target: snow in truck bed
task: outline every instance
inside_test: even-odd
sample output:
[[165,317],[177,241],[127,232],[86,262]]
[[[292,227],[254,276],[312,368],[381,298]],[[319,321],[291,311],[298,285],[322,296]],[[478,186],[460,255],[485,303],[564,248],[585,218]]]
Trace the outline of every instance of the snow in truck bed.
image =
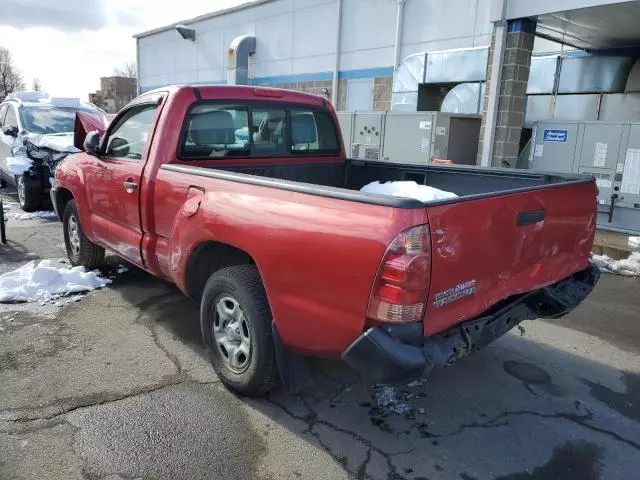
[[413,181],[394,181],[382,183],[376,181],[366,185],[359,190],[366,193],[371,193],[416,199],[424,203],[439,200],[454,198],[458,196],[454,193],[438,189],[424,185],[420,185]]

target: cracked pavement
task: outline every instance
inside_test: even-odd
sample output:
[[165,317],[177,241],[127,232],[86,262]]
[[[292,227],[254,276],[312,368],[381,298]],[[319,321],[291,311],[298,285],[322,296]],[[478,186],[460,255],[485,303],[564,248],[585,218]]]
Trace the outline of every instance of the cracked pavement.
[[[241,399],[223,389],[207,360],[200,339],[198,306],[167,284],[135,269],[115,278],[112,285],[59,308],[0,304],[0,479],[198,479],[203,478],[316,479],[575,479],[634,479],[640,469],[640,323],[640,280],[604,275],[590,298],[568,317],[555,321],[524,322],[525,336],[512,332],[486,349],[420,381],[388,388],[369,384],[339,361],[312,360],[313,387],[293,396],[276,389],[266,399]],[[31,259],[64,257],[61,230],[57,223],[39,219],[8,224],[9,246],[0,246],[0,274]]]

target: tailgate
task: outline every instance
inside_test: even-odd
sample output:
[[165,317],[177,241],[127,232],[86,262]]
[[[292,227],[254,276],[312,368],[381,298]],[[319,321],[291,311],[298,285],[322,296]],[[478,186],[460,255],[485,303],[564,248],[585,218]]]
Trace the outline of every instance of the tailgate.
[[555,283],[588,266],[589,255],[595,233],[596,195],[595,183],[583,183],[539,188],[531,191],[462,200],[454,203],[427,207],[432,241],[432,266],[429,296],[424,319],[425,335],[431,335],[482,313],[498,302],[510,296],[534,290]]

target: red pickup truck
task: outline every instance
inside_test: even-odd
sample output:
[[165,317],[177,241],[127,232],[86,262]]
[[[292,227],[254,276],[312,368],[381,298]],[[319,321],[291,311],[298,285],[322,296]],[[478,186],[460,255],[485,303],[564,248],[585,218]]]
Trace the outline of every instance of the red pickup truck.
[[[264,395],[279,372],[283,379],[303,356],[340,357],[363,374],[378,381],[397,381],[453,361],[483,347],[525,319],[563,316],[585,298],[599,277],[588,261],[595,230],[596,188],[593,178],[512,170],[355,161],[347,158],[333,107],[321,97],[291,91],[250,87],[212,86],[173,86],[146,93],[125,106],[105,131],[76,132],[76,141],[85,151],[68,157],[57,167],[51,198],[64,227],[65,244],[71,264],[98,267],[107,249],[152,274],[175,283],[185,294],[200,300],[202,336],[217,374],[228,387],[244,395]],[[369,182],[407,180],[457,193],[458,197],[424,203],[414,199],[360,192]]]

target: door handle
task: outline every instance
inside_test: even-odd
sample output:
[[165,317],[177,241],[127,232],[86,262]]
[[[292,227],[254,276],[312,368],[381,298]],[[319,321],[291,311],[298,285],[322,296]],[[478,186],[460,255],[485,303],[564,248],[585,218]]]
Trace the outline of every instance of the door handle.
[[137,183],[134,182],[133,179],[129,178],[123,184],[124,188],[127,192],[128,193],[133,193],[134,191],[137,187]]
[[516,220],[516,225],[521,226],[533,224],[543,221],[545,218],[545,209],[539,209],[537,210],[523,211],[518,214]]

